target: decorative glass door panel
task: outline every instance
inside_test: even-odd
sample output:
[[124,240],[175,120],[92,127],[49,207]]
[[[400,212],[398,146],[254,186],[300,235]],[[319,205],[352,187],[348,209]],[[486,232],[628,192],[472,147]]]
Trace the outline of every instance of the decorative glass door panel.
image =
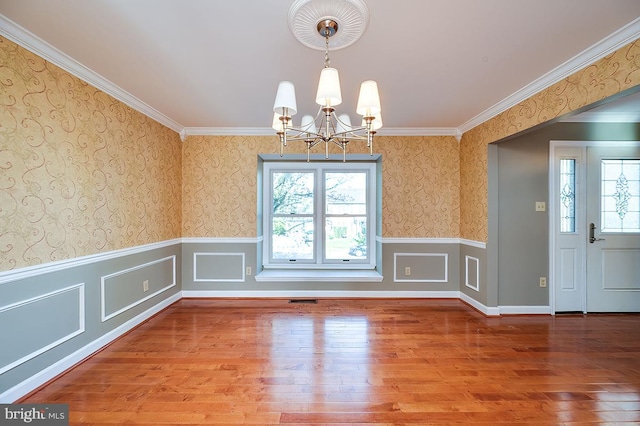
[[587,292],[586,296],[588,312],[640,312],[640,146],[612,146],[588,147],[587,152],[587,200],[586,213],[589,232],[587,243]]

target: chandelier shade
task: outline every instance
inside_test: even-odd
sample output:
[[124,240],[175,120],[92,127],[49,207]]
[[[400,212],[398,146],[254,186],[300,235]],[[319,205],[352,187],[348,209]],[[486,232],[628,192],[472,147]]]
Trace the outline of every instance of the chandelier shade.
[[345,114],[340,114],[342,115],[339,115],[336,121],[336,134],[340,135],[344,133],[345,134],[342,138],[346,138],[346,132],[350,132],[352,129],[351,121],[349,115]]
[[295,92],[295,87],[293,83],[289,81],[281,81],[279,84],[274,105],[273,111],[281,116],[287,116],[291,117],[297,113],[297,108]]
[[301,126],[301,130],[309,135],[312,134],[316,134],[317,130],[314,117],[310,115],[305,115],[302,117]]
[[336,106],[342,103],[342,99],[339,78],[338,69],[327,67],[322,69],[318,86],[316,97],[316,103],[321,106],[328,107]]
[[366,117],[380,113],[381,109],[380,101],[377,83],[372,80],[362,82],[359,94],[356,111],[357,113]]

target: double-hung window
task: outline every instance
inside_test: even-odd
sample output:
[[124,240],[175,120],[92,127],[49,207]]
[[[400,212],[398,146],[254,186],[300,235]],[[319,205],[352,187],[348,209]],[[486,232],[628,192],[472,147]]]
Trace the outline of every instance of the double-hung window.
[[375,265],[375,196],[376,192],[375,163],[371,162],[344,163],[330,162],[308,163],[296,162],[264,162],[263,215],[264,243],[263,262],[265,268],[352,269],[373,269]]

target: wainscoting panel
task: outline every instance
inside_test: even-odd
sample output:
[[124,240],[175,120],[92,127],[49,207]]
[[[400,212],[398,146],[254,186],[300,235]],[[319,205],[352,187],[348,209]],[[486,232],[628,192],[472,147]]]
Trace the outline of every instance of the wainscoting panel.
[[394,282],[411,282],[434,283],[444,283],[448,282],[448,274],[449,266],[447,253],[394,253]]
[[153,261],[112,273],[101,278],[101,317],[103,322],[112,318],[175,286],[177,277],[176,266],[176,256],[170,256],[165,258]]
[[245,253],[203,253],[195,252],[193,258],[194,282],[245,282]]
[[85,328],[85,313],[84,282],[55,291],[5,306],[0,307],[0,336],[3,348],[0,352],[0,375],[9,370],[84,332]]
[[229,297],[233,297],[232,293],[236,291],[249,290],[258,290],[258,285],[254,276],[261,271],[258,263],[258,247],[262,247],[260,238],[184,238],[182,248],[182,289],[189,291],[218,291],[229,292]]
[[487,248],[483,245],[464,240],[460,246],[460,285],[461,297],[464,301],[487,315],[497,315],[498,310],[497,295],[497,290],[495,286],[487,284],[488,280],[489,269],[487,253]]
[[479,259],[468,255],[465,255],[465,286],[475,291],[479,291],[480,273],[479,263]]

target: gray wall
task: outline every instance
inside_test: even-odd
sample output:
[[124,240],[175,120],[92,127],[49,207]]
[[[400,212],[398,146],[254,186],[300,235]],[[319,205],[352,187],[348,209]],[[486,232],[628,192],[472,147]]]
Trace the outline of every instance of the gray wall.
[[[178,295],[181,290],[181,246],[179,241],[123,254],[97,256],[96,260],[75,259],[41,272],[25,273],[19,278],[12,279],[10,275],[0,280],[0,341],[2,345],[0,356],[0,394],[12,395],[11,389],[37,375],[56,363],[108,336],[158,305]],[[147,279],[150,289],[143,292],[143,283]],[[99,348],[89,349],[85,356]]]
[[493,173],[497,178],[497,183],[489,186],[489,221],[488,264],[496,264],[497,272],[488,284],[497,288],[498,306],[547,306],[549,302],[548,288],[539,288],[539,276],[548,277],[549,245],[548,212],[535,212],[535,201],[544,201],[548,206],[549,140],[580,140],[584,141],[603,140],[621,141],[628,140],[640,140],[640,124],[620,123],[557,123],[498,143],[496,154],[489,153],[489,180]]

